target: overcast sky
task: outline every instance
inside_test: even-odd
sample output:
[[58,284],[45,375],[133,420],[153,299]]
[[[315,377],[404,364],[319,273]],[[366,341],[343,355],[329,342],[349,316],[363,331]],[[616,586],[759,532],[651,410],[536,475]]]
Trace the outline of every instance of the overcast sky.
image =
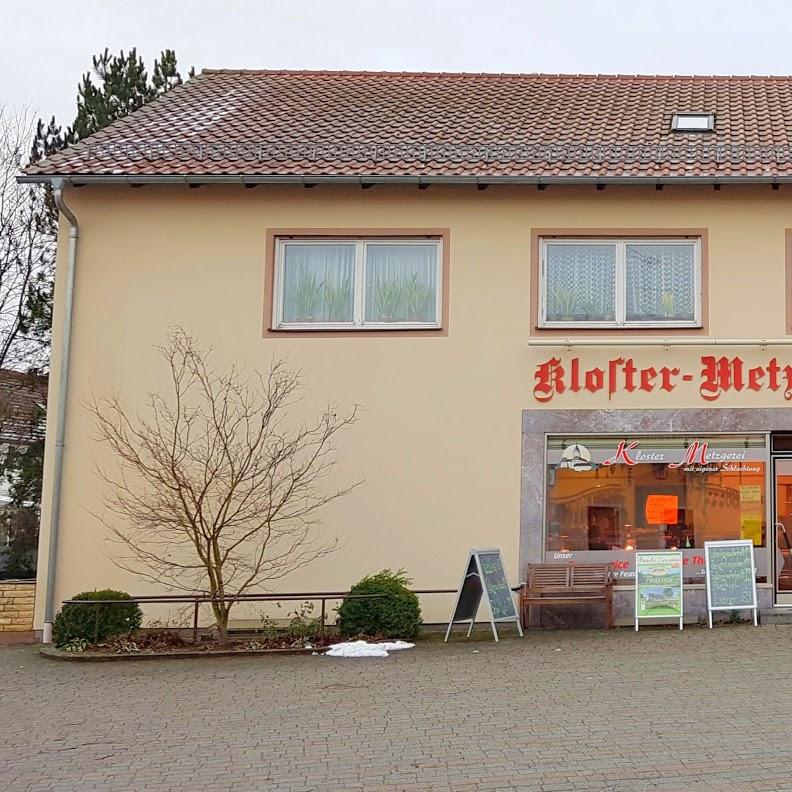
[[76,86],[95,52],[136,46],[148,65],[166,47],[175,49],[184,74],[188,68],[303,68],[513,72],[712,74],[792,74],[792,49],[788,45],[792,24],[792,3],[787,0],[689,0],[675,3],[628,0],[481,1],[385,0],[189,0],[71,0],[33,4],[28,0],[0,0],[0,104],[26,106],[45,117],[54,113],[64,124],[73,120]]

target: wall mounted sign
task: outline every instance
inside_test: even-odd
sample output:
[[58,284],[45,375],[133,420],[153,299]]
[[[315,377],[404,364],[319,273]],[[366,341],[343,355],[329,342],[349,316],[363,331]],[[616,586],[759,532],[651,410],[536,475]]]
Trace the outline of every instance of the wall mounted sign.
[[752,540],[705,541],[707,599],[709,627],[713,626],[712,611],[752,610],[754,625],[757,626],[757,606],[756,569],[754,561],[754,546]]
[[611,358],[605,366],[587,366],[577,357],[572,357],[567,364],[556,356],[540,364],[535,368],[533,396],[538,402],[545,403],[564,393],[607,393],[609,399],[618,393],[673,393],[681,383],[697,383],[699,395],[706,401],[716,401],[723,393],[758,392],[780,392],[787,401],[792,400],[792,366],[780,364],[774,356],[765,365],[750,366],[740,357],[701,355],[700,360],[701,367],[696,373],[674,366],[658,366],[638,367],[631,357]]
[[446,642],[455,623],[469,623],[467,638],[471,634],[482,598],[486,601],[489,618],[495,642],[499,641],[496,623],[515,623],[521,638],[523,633],[512,592],[507,579],[499,549],[481,550],[470,550],[465,574],[459,587],[454,610],[445,637]]
[[635,555],[636,575],[635,598],[635,630],[639,631],[639,619],[679,619],[679,630],[683,629],[683,557],[681,552],[673,551],[637,551]]
[[[666,438],[662,443],[656,438],[612,438],[597,441],[587,440],[587,446],[576,439],[565,439],[563,448],[548,447],[547,462],[550,467],[582,472],[621,465],[632,466],[648,464],[661,468],[666,465],[670,470],[680,469],[685,472],[762,473],[766,455],[764,439],[755,440],[747,436],[742,439],[733,439],[727,443],[718,440],[690,437]],[[735,498],[745,500],[755,496],[756,489],[746,489],[734,492]]]

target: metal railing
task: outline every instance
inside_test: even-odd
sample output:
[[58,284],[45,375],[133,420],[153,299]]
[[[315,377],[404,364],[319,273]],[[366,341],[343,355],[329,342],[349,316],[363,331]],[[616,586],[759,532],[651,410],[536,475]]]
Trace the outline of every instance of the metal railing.
[[[351,599],[384,598],[389,594],[354,594],[347,592],[300,592],[244,594],[224,597],[216,597],[205,593],[195,594],[153,595],[131,596],[122,600],[93,600],[71,599],[62,601],[63,606],[69,604],[94,606],[122,604],[132,602],[142,605],[149,604],[189,604],[193,605],[192,630],[193,643],[197,641],[198,632],[199,611],[201,604],[251,602],[306,601],[321,601],[321,609],[319,623],[319,636],[325,636],[328,601]],[[410,591],[417,595],[442,594],[456,594],[458,589],[414,589]],[[97,606],[95,621],[95,634],[98,640],[98,628],[100,612]]]

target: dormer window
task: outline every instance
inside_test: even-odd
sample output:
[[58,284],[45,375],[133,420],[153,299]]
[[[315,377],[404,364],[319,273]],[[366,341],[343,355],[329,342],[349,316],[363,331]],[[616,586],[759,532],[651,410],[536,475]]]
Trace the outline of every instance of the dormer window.
[[675,113],[672,117],[672,132],[710,132],[714,130],[714,113],[699,113],[687,112],[685,113]]

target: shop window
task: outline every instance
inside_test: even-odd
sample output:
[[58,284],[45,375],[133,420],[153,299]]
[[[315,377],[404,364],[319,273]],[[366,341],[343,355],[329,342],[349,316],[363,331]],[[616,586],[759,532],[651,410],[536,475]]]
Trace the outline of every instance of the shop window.
[[701,327],[701,270],[700,239],[557,239],[542,239],[541,252],[541,276],[540,327]]
[[547,562],[613,562],[617,581],[629,584],[634,576],[634,551],[675,549],[683,551],[686,582],[704,582],[704,542],[717,540],[748,539],[754,542],[758,581],[767,581],[766,494],[767,443],[765,435],[717,436],[705,437],[655,436],[630,438],[611,436],[572,438],[548,437],[545,548]]
[[436,239],[401,239],[280,239],[277,248],[276,287],[274,293],[274,326],[280,329],[375,329],[436,328],[440,326],[442,284],[441,241]]

